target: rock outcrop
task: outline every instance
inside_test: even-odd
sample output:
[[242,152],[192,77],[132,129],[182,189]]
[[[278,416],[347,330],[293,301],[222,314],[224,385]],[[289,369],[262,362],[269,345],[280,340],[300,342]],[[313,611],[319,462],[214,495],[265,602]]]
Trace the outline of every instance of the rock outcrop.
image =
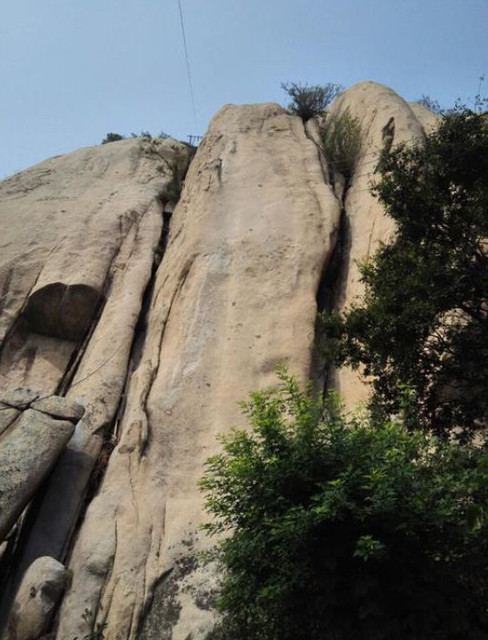
[[[275,104],[226,106],[215,116],[189,168],[182,195],[174,211],[170,205],[190,151],[183,145],[167,139],[156,148],[148,141],[126,140],[50,160],[0,183],[0,214],[5,233],[0,261],[0,384],[6,391],[21,388],[28,397],[21,419],[18,404],[5,403],[0,415],[0,443],[27,414],[54,415],[58,424],[77,422],[75,432],[25,514],[5,556],[10,575],[4,583],[4,621],[13,594],[21,584],[18,602],[23,601],[31,569],[45,556],[68,566],[72,578],[52,630],[60,640],[87,637],[99,628],[108,640],[195,640],[205,638],[214,623],[213,603],[219,570],[200,555],[210,544],[198,529],[204,518],[197,484],[207,457],[218,450],[217,435],[243,422],[237,403],[251,391],[273,383],[275,366],[283,361],[304,381],[314,373],[313,343],[319,291],[328,288],[338,309],[362,293],[355,260],[371,253],[394,230],[369,190],[383,146],[420,139],[433,123],[427,111],[411,107],[390,90],[374,83],[363,83],[344,93],[333,106],[333,114],[348,111],[361,122],[362,150],[354,175],[345,189],[329,183],[327,164],[314,141],[314,129]],[[336,371],[334,379],[350,404],[364,395],[364,385],[357,375]],[[53,393],[84,407],[84,414],[66,410]]]
[[284,360],[303,378],[308,377],[316,309],[315,297],[324,263],[337,232],[340,208],[329,186],[325,185],[316,147],[306,136],[302,122],[276,105],[225,107],[214,119],[187,176],[185,189],[173,216],[167,250],[159,269],[148,317],[148,329],[138,368],[134,371],[127,391],[127,409],[120,423],[120,439],[110,461],[101,491],[90,506],[72,557],[73,583],[62,608],[59,638],[83,635],[90,629],[80,615],[89,608],[97,622],[106,622],[107,637],[158,638],[202,637],[211,629],[212,615],[207,606],[214,578],[210,567],[202,566],[197,554],[205,547],[198,529],[202,519],[202,499],[196,486],[206,457],[217,449],[216,435],[241,422],[237,402],[254,389],[273,383],[275,366]]
[[2,472],[0,479],[0,543],[4,539],[43,480],[44,480],[73,434],[75,427],[71,421],[62,419],[57,415],[33,408],[26,410],[5,430],[0,439],[0,468]]
[[59,600],[67,585],[68,572],[62,564],[50,557],[42,557],[35,560],[26,571],[12,607],[4,639],[9,640],[38,640],[48,628],[56,609]]
[[[344,218],[342,228],[342,262],[335,285],[334,300],[335,310],[340,310],[349,306],[363,294],[358,263],[375,252],[379,243],[387,241],[394,232],[393,221],[385,216],[382,206],[371,192],[371,188],[377,180],[380,155],[382,151],[402,143],[421,142],[425,135],[423,124],[409,105],[391,89],[374,83],[362,83],[350,89],[336,100],[331,110],[332,116],[339,116],[346,111],[359,121],[361,129],[361,152],[350,184],[343,196]],[[360,401],[367,400],[369,389],[357,372],[343,369],[334,373],[332,384],[340,393],[347,407],[351,409]],[[434,118],[427,109],[418,104],[419,110],[429,127],[428,113]]]
[[[3,591],[4,611],[24,572],[37,557],[48,556],[61,560],[66,558],[75,526],[87,492],[94,492],[107,456],[128,372],[129,359],[146,292],[165,240],[164,208],[175,177],[167,168],[172,157],[189,159],[190,149],[171,139],[160,141],[156,154],[148,141],[135,139],[80,150],[64,157],[51,159],[0,183],[1,220],[3,233],[0,260],[0,285],[3,291],[0,306],[0,386],[3,396],[20,388],[27,400],[47,398],[56,392],[83,406],[85,413],[69,443],[30,509],[23,527],[29,534],[15,553],[15,566]],[[10,409],[1,414],[1,428],[15,417]],[[78,306],[82,309],[79,319],[75,313]]]

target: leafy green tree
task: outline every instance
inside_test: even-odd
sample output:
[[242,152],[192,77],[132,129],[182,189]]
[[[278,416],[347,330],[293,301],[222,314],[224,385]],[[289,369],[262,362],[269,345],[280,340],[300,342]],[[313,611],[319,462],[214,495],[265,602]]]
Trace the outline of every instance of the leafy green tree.
[[408,432],[401,421],[378,423],[367,414],[346,420],[335,396],[318,400],[309,390],[301,392],[295,380],[282,371],[280,387],[252,394],[251,400],[243,405],[251,427],[249,431],[237,430],[222,439],[224,452],[209,459],[201,485],[206,494],[206,508],[214,518],[206,528],[211,533],[228,533],[217,546],[225,571],[219,600],[224,619],[214,638],[256,640],[479,640],[488,638],[487,602],[488,528],[488,452],[468,446],[459,447],[419,431]]
[[343,89],[341,85],[330,83],[323,85],[310,85],[306,83],[282,83],[281,88],[288,94],[291,99],[288,109],[291,113],[299,116],[305,121],[315,116],[322,115],[332,101]]
[[413,391],[415,413],[421,426],[437,433],[467,439],[486,428],[488,409],[488,123],[486,115],[462,108],[444,116],[437,130],[427,137],[425,145],[401,146],[383,157],[380,163],[381,179],[375,190],[386,211],[396,221],[397,233],[393,241],[381,247],[373,257],[362,265],[362,279],[366,286],[364,302],[347,310],[342,318],[335,315],[324,318],[324,341],[329,358],[336,363],[364,367],[365,374],[373,376],[374,405],[385,414],[398,411],[401,390],[407,387]]

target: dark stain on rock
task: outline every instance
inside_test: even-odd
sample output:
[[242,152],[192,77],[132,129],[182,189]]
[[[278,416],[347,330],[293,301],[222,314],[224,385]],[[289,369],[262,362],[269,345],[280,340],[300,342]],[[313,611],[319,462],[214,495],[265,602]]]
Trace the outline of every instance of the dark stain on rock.
[[45,335],[70,340],[77,341],[82,338],[89,327],[101,298],[100,293],[92,287],[84,284],[67,285],[60,282],[55,282],[39,289],[30,296],[24,313],[24,317],[31,331]]
[[[164,574],[154,589],[152,600],[142,620],[141,630],[137,640],[173,640],[173,629],[180,617],[181,607],[178,596],[183,578],[197,569],[198,561],[195,555],[190,554],[177,560],[173,568]],[[202,594],[201,603],[203,608],[209,606],[210,598]],[[182,543],[190,548],[194,543],[190,540]]]

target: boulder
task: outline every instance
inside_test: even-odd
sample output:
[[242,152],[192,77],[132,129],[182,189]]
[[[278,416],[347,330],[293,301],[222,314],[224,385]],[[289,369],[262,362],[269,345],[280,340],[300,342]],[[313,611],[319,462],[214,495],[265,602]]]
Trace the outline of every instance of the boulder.
[[48,396],[50,397],[41,398],[35,401],[31,404],[31,408],[48,414],[54,417],[68,420],[76,423],[83,417],[85,410],[83,406],[75,402],[67,400],[66,398],[57,396]]
[[4,539],[40,484],[44,480],[74,432],[74,426],[71,422],[55,419],[48,415],[28,408],[18,419],[0,438],[0,468],[2,472],[0,476],[0,542]]
[[53,558],[49,557],[40,557],[29,567],[24,576],[15,598],[5,633],[1,640],[37,640],[48,629],[57,605],[66,586],[68,573],[65,567]]

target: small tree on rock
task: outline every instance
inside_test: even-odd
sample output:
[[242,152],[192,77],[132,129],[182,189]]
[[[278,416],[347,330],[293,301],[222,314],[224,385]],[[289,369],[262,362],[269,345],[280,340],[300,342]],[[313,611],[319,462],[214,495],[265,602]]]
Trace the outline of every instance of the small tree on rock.
[[107,133],[101,144],[105,144],[125,139],[124,136],[118,133],[112,132],[108,132],[110,133]]
[[330,83],[323,85],[313,85],[298,83],[282,83],[281,88],[288,94],[291,99],[287,109],[292,113],[299,116],[305,121],[315,116],[321,115],[326,109],[332,101],[344,88],[338,84]]

